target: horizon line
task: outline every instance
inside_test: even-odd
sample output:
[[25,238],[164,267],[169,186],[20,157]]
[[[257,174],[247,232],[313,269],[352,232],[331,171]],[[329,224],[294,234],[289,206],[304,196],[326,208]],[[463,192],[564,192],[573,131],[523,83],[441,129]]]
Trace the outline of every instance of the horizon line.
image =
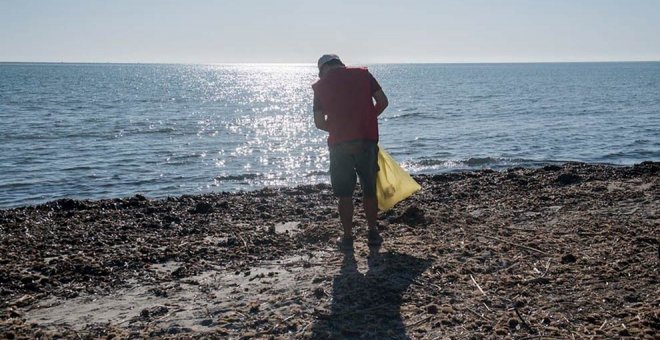
[[[216,65],[277,65],[306,66],[310,65],[315,66],[316,62],[307,62],[303,63],[299,62],[143,62],[137,61],[133,62],[129,61],[124,62],[110,61],[0,61],[0,64],[106,64],[129,65]],[[404,65],[408,64],[412,65],[415,64],[419,65],[428,64],[520,64],[568,63],[645,63],[660,62],[660,59],[656,60],[568,60],[546,61],[468,61],[464,62],[454,61],[420,61],[398,62],[382,62],[352,63],[352,65],[378,65],[399,64]]]

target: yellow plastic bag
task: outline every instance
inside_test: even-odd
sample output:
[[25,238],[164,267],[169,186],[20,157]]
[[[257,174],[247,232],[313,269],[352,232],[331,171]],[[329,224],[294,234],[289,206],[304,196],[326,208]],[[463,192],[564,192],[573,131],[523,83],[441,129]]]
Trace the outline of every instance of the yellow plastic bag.
[[378,173],[376,187],[377,191],[378,207],[380,211],[386,211],[390,209],[397,203],[407,198],[417,191],[422,187],[403,169],[399,165],[383,148],[379,146],[378,163],[380,169]]

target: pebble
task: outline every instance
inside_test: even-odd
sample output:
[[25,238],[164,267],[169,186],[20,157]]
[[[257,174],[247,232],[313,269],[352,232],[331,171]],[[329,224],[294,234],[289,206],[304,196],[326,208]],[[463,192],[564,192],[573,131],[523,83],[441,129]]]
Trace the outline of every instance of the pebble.
[[563,256],[562,255],[561,262],[562,264],[566,264],[575,263],[577,260],[575,256],[571,254],[567,254]]

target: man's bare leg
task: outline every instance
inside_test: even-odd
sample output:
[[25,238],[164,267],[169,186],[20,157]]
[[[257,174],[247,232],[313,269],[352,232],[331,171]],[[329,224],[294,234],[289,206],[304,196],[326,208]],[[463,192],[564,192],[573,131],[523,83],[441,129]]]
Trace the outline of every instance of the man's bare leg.
[[377,225],[377,214],[378,210],[377,197],[363,197],[364,207],[366,217],[369,229],[368,232],[368,244],[370,248],[375,247],[380,247],[383,241],[382,237],[380,235]]
[[378,210],[377,197],[369,197],[363,196],[363,204],[369,230],[377,230],[377,214]]
[[348,237],[352,237],[353,215],[353,211],[354,209],[352,197],[348,196],[349,197],[339,197],[339,205],[338,207],[340,218],[344,232],[344,236]]

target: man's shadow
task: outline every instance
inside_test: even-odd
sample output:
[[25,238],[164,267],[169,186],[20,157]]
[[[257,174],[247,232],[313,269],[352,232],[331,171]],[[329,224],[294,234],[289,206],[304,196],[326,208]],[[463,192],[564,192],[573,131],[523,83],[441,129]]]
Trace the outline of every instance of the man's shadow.
[[367,273],[363,274],[358,271],[355,257],[352,251],[345,253],[341,269],[338,275],[333,279],[333,287],[331,315],[318,315],[319,321],[314,325],[312,338],[317,339],[359,338],[378,339],[408,339],[400,312],[402,301],[402,296],[414,279],[426,270],[431,264],[430,260],[417,258],[409,255],[391,252],[379,253],[379,248],[371,248],[368,262],[369,268]]

